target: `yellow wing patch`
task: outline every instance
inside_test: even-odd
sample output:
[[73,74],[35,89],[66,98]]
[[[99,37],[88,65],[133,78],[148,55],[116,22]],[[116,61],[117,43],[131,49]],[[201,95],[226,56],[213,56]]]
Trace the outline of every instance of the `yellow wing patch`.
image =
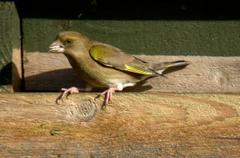
[[91,52],[91,56],[96,60],[101,59],[102,58],[104,53],[101,48],[100,46],[93,46],[90,51]]
[[144,66],[142,62],[139,63],[133,60],[135,59],[129,56],[124,56],[126,55],[122,54],[116,50],[112,49],[102,45],[94,45],[90,50],[90,55],[91,55],[93,59],[102,64],[109,67],[113,67],[116,69],[134,73],[148,76],[149,74],[150,76],[154,74],[154,73],[149,70],[145,69],[144,70]]
[[124,66],[126,71],[127,71],[140,74],[145,75],[153,75],[153,73],[151,72],[146,71],[142,69],[130,66],[126,64]]

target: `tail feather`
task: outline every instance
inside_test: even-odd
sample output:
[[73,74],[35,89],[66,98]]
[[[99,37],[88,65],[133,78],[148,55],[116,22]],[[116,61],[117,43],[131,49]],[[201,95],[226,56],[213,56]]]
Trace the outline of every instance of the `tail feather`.
[[177,60],[179,61],[168,62],[164,62],[151,65],[152,72],[153,70],[156,74],[161,75],[165,73],[167,73],[179,70],[190,64],[188,61],[182,60]]

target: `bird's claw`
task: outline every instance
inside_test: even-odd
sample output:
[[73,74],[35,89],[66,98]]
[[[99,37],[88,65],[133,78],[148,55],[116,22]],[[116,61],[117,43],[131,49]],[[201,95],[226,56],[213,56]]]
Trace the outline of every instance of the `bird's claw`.
[[63,103],[63,93],[62,93],[56,98],[55,103],[59,105],[59,103],[60,99]]
[[79,93],[79,88],[75,87],[70,87],[72,88],[63,88],[61,89],[62,93],[57,97],[55,102],[57,103],[55,104],[59,104],[60,99],[63,103],[63,100],[64,96],[67,100],[69,98],[67,97],[71,94],[75,93]]
[[[102,96],[104,96],[104,100],[102,105],[102,109],[105,109],[109,102],[110,102],[114,92],[118,89],[115,88],[110,88],[101,93],[97,95],[94,99],[94,101],[95,101]],[[79,93],[80,89],[81,88],[72,87],[70,88],[63,88],[61,89],[62,93],[57,97],[55,102],[57,103],[55,104],[59,104],[59,101],[62,101],[63,103],[63,98],[69,99],[68,98],[68,96],[72,94],[73,93]]]
[[105,109],[108,104],[111,100],[113,93],[117,90],[114,88],[110,88],[101,93],[97,95],[94,99],[95,100],[99,98],[104,95],[104,100],[101,108],[104,109]]

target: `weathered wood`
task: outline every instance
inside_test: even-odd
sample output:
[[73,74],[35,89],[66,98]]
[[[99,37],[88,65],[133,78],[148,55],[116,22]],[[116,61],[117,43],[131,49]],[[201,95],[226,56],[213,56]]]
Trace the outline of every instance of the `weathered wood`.
[[[222,94],[181,94],[159,93],[117,93],[109,105],[105,110],[98,110],[95,117],[88,122],[83,122],[79,119],[80,113],[72,108],[80,105],[84,99],[95,96],[95,94],[85,93],[70,96],[69,100],[60,105],[53,103],[58,94],[46,93],[20,93],[16,94],[0,94],[0,153],[1,157],[22,157],[20,156],[33,157],[236,157],[240,157],[240,95]],[[96,102],[99,105],[100,100]]]
[[[183,56],[148,56],[140,55],[139,58],[152,62],[167,61],[181,60],[183,59],[191,62],[191,64],[185,68],[181,70],[167,74],[166,73],[166,77],[159,77],[152,79],[148,80],[144,87],[139,87],[130,90],[138,91],[151,90],[149,91],[172,92],[211,92],[234,93],[240,93],[240,57],[217,57]],[[74,73],[65,56],[61,54],[39,53],[26,53],[25,72],[26,90],[31,91],[59,91],[62,87],[79,86],[83,86],[82,80],[81,82],[78,76]]]
[[[85,20],[81,19],[75,20],[57,19],[27,18],[23,20],[24,42],[24,48],[27,52],[38,51],[42,52],[47,51],[49,45],[60,31],[71,30],[79,31],[96,40],[109,43],[133,54],[176,55],[194,55],[217,56],[239,56],[240,48],[240,37],[239,39],[240,31],[240,21],[235,21],[227,20],[223,21],[215,20],[208,21],[192,20],[185,21],[173,20],[170,21],[166,20]],[[54,8],[58,7],[54,4]],[[51,9],[51,14],[53,11],[51,7]],[[130,13],[128,16],[132,17]]]
[[21,67],[21,60],[20,55],[21,57],[20,44],[20,23],[18,15],[17,10],[13,1],[0,1],[0,55],[0,92],[3,91],[8,91],[19,90],[20,88],[21,76],[22,76]]

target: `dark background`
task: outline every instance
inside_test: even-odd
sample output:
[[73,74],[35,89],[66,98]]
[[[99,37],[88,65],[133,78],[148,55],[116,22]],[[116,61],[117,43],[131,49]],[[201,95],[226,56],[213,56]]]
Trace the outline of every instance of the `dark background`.
[[22,16],[27,18],[31,17],[38,18],[50,18],[85,19],[151,19],[181,19],[185,20],[187,19],[194,20],[192,19],[207,20],[218,20],[235,19],[239,19],[240,12],[239,10],[240,6],[237,1],[229,0],[220,1],[214,0],[151,0],[77,0],[61,0],[56,1],[44,0],[16,0],[17,4]]

